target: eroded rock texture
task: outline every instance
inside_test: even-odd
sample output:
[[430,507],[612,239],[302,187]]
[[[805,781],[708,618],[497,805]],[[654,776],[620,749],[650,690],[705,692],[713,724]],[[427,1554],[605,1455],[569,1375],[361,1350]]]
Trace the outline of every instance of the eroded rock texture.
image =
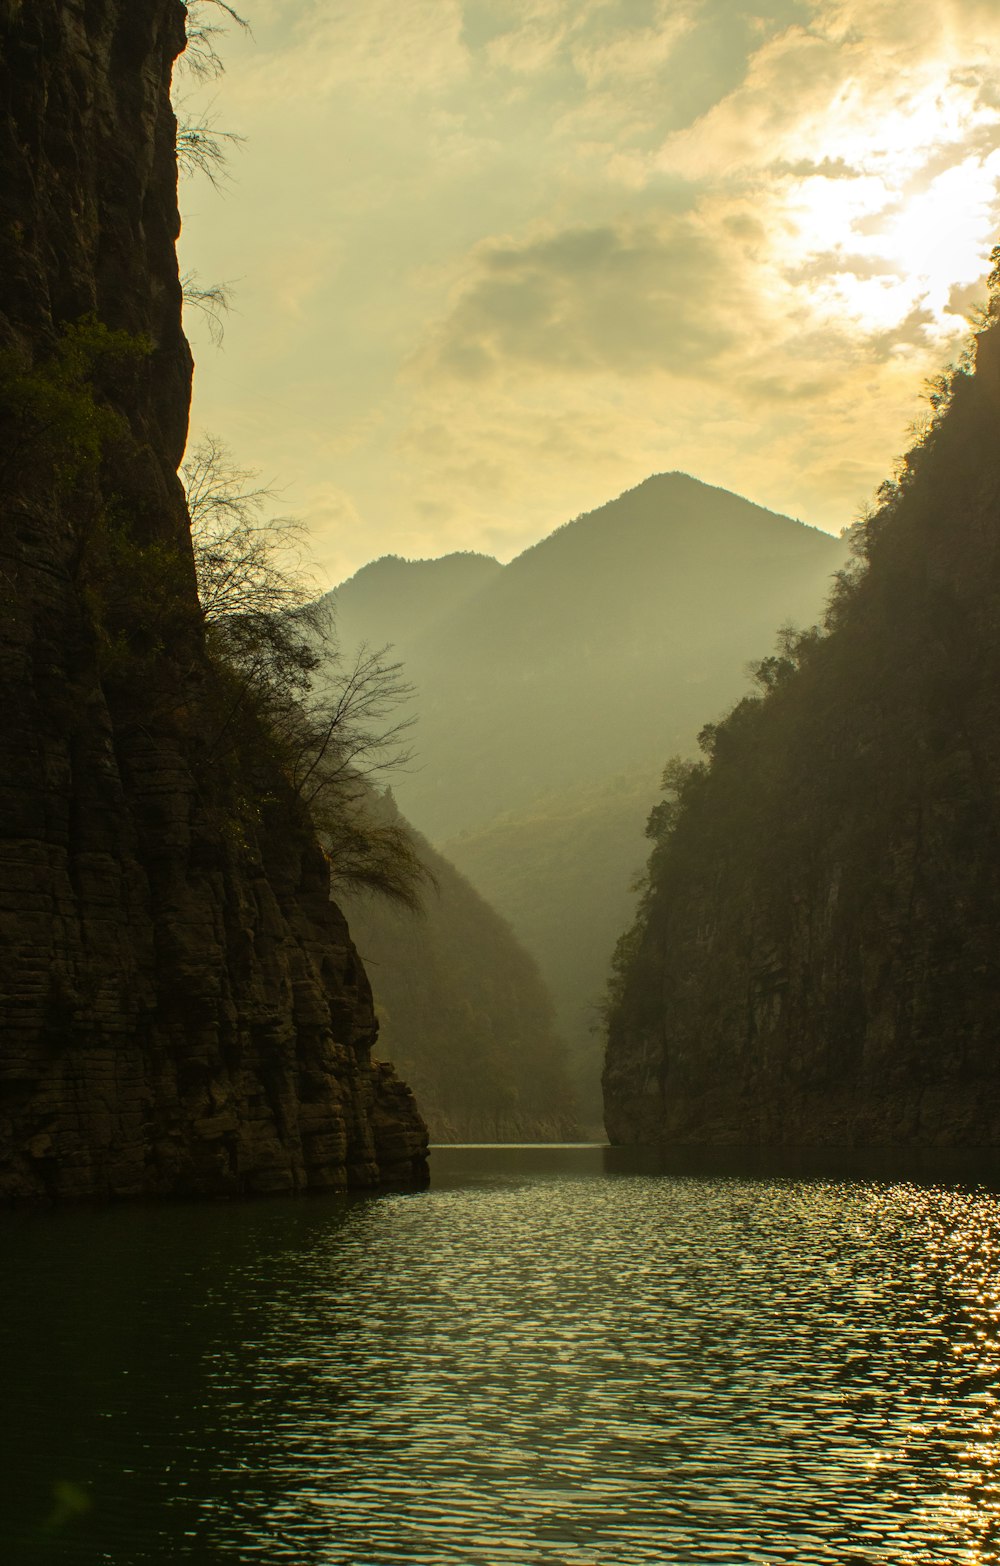
[[191,361],[180,323],[174,121],[168,95],[172,62],[185,41],[180,0],[0,0],[0,942],[0,1196],[5,1198],[231,1194],[421,1179],[427,1136],[409,1090],[369,1055],[376,1033],[370,989],[341,915],[329,900],[326,864],[301,808],[273,767],[236,761],[223,745],[225,699],[203,652],[184,499],[175,474],[186,437]]

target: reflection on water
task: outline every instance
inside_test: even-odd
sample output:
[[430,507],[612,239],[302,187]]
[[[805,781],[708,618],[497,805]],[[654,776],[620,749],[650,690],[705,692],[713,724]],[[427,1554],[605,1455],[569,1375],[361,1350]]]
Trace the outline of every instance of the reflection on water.
[[254,1562],[310,1566],[670,1566],[670,1562],[938,1566],[1000,1561],[1000,1199],[984,1187],[883,1179],[670,1172],[595,1148],[436,1150],[434,1187],[418,1194],[241,1205],[0,1216],[0,1350],[4,1387],[0,1560],[50,1563]]

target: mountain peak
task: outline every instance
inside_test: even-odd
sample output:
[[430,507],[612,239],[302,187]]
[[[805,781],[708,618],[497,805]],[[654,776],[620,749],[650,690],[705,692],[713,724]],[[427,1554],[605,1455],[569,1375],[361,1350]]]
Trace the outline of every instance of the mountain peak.
[[408,559],[391,553],[368,563],[325,597],[334,608],[341,643],[348,645],[361,638],[374,645],[403,643],[459,604],[463,604],[504,569],[492,556],[461,550],[438,558]]
[[504,573],[538,572],[544,560],[550,569],[585,569],[606,585],[606,571],[618,578],[642,569],[672,570],[695,554],[707,565],[716,551],[757,561],[777,549],[783,556],[790,551],[837,551],[837,542],[831,535],[678,470],[654,474],[614,498],[564,524],[517,556]]

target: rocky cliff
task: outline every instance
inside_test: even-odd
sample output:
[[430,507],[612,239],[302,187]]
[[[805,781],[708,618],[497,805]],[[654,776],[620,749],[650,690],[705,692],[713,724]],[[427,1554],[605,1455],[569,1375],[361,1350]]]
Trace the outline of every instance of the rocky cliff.
[[0,0],[0,702],[0,1196],[68,1198],[290,1190],[422,1178],[427,1136],[408,1089],[369,1055],[376,1033],[370,989],[341,915],[329,899],[326,865],[304,813],[276,770],[218,746],[225,697],[204,651],[184,502],[176,474],[186,435],[192,361],[180,326],[174,119],[168,98],[172,63],[184,43],[184,7],[168,0]]
[[672,769],[668,797],[650,819],[654,847],[641,916],[619,947],[605,1069],[606,1124],[613,1140],[627,1142],[973,1146],[1000,1145],[1000,389],[1000,334],[995,326],[979,338],[976,368],[937,390],[942,415],[856,533],[857,565],[843,577],[822,633],[790,638],[756,669],[760,691],[703,734],[704,764]]

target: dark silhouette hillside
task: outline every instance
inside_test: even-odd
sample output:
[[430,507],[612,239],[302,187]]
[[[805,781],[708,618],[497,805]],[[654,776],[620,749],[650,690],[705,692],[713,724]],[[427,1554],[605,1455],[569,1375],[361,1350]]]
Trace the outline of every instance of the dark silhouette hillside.
[[174,62],[186,46],[185,8],[174,0],[35,0],[0,6],[0,696],[0,1075],[0,1201],[221,1196],[425,1180],[426,1131],[409,1090],[369,1054],[376,1030],[370,987],[330,890],[329,873],[306,802],[279,759],[261,706],[233,698],[233,671],[212,650],[198,596],[188,508],[177,472],[188,433],[192,358],[181,325],[183,286],[176,263],[178,126],[169,93]]
[[944,414],[881,493],[879,509],[856,529],[856,566],[839,583],[821,636],[787,637],[757,671],[759,690],[703,735],[704,761],[670,769],[667,796],[649,819],[654,846],[640,918],[619,946],[605,1080],[608,1129],[616,1141],[981,1145],[1000,1144],[1000,961],[1000,329],[993,325],[979,340],[975,375],[960,373],[936,395]]

